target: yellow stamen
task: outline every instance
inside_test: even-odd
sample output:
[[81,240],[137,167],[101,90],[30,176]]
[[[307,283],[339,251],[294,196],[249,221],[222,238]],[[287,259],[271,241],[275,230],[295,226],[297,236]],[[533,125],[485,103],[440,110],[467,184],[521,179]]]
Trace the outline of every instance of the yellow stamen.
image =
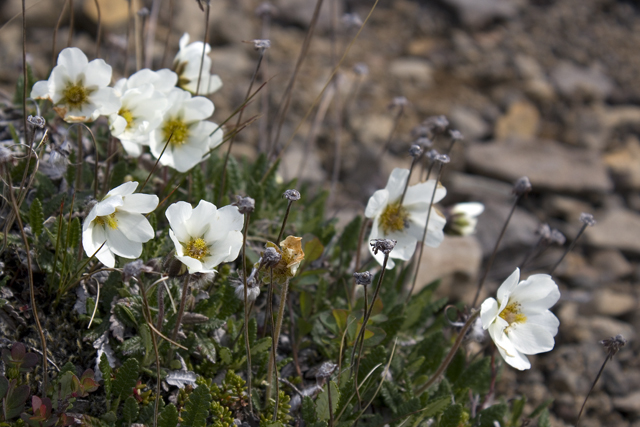
[[63,91],[63,102],[69,106],[74,109],[78,109],[88,102],[88,97],[92,91],[83,86],[82,82],[74,84],[68,84],[66,88]]
[[198,238],[196,239],[192,239],[185,245],[184,252],[186,256],[202,261],[205,257],[209,255],[209,249],[207,244],[203,238]]
[[170,143],[175,146],[179,146],[185,143],[189,137],[189,133],[190,133],[188,125],[180,118],[173,118],[173,119],[166,121],[162,129],[165,141],[167,141],[171,137]]
[[126,120],[127,124],[126,129],[130,129],[132,126],[134,119],[133,115],[130,110],[129,110],[125,108],[121,108],[117,114],[121,116]]
[[404,230],[408,225],[408,221],[409,215],[407,209],[398,202],[394,203],[388,204],[380,216],[379,225],[385,235],[389,235],[390,233]]
[[514,301],[509,303],[505,308],[498,316],[507,321],[510,327],[514,323],[526,323],[527,318],[521,311],[521,307],[520,303]]
[[117,224],[117,219],[115,217],[115,211],[114,213],[104,216],[99,216],[95,218],[95,222],[99,225],[103,226],[103,228],[106,224],[109,228],[113,229],[117,229],[118,223]]

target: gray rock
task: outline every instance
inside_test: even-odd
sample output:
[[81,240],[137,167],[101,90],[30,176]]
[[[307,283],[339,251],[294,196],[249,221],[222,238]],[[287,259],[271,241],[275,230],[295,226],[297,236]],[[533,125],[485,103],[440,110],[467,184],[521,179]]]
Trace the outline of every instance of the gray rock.
[[453,127],[461,131],[466,141],[471,141],[481,139],[487,136],[491,131],[490,127],[478,112],[470,108],[458,106],[456,106],[451,109],[449,116],[448,116]]
[[466,158],[470,169],[477,173],[510,181],[514,181],[522,176],[528,176],[535,190],[547,190],[578,193],[589,192],[606,192],[612,189],[612,184],[607,174],[606,167],[596,152],[583,149],[576,149],[567,147],[555,141],[537,141],[533,143],[518,143],[514,139],[504,143],[474,144],[467,149]]
[[569,62],[563,62],[551,72],[551,78],[558,90],[561,94],[568,97],[579,96],[584,96],[595,99],[603,99],[610,95],[614,87],[613,83],[600,67],[582,68],[577,66]]
[[638,305],[637,299],[634,295],[615,291],[608,289],[602,289],[595,293],[592,303],[599,314],[616,317],[626,314],[636,309]]
[[[511,207],[510,203],[490,202],[486,202],[484,213],[478,218],[477,231],[476,235],[481,244],[485,256],[489,255],[493,249],[494,245],[506,218]],[[522,248],[527,248],[534,244],[537,240],[535,232],[539,224],[537,218],[523,209],[517,208],[501,242],[499,250],[503,251],[507,249]],[[512,270],[515,263],[521,261],[518,259],[517,261],[511,260]]]
[[613,248],[640,254],[640,214],[623,208],[618,208],[605,213],[601,216],[597,216],[598,222],[595,227],[589,227],[585,232],[585,236],[590,244],[597,247],[606,248]]
[[[292,24],[308,27],[313,16],[316,4],[316,1],[300,0],[274,0],[273,3],[276,8],[276,13],[275,18],[286,22]],[[328,30],[331,26],[331,12],[329,2],[324,2],[318,19],[317,28],[323,31]],[[344,13],[344,7],[342,2],[336,2],[337,8],[338,25],[340,25],[340,18]]]
[[517,14],[522,2],[506,0],[441,0],[446,4],[454,9],[461,22],[467,27],[474,29],[480,29],[487,26],[496,20],[507,20],[514,17]]
[[607,282],[619,279],[632,274],[634,270],[634,268],[621,253],[619,250],[613,249],[607,249],[605,250],[597,251],[591,258],[591,265],[599,270],[601,278],[601,280]]
[[636,414],[640,414],[640,391],[636,391],[624,397],[615,397],[613,400],[613,404],[616,409],[623,412],[631,413]]
[[[471,200],[483,202],[494,200],[507,201],[512,199],[512,185],[506,183],[502,181],[497,180],[478,175],[474,175],[451,171],[445,176],[444,184],[451,195],[458,195],[462,197],[464,201]],[[449,197],[448,201],[452,201]]]
[[408,57],[396,59],[389,64],[389,72],[391,76],[396,78],[403,82],[407,82],[412,84],[416,87],[424,89],[430,87],[433,81],[433,69],[429,62],[423,59]]

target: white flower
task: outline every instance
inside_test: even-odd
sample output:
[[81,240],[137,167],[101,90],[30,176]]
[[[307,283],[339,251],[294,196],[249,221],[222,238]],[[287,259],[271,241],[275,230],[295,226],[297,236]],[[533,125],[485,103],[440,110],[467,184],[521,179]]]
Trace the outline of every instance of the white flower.
[[550,351],[554,346],[554,338],[558,331],[559,321],[549,310],[558,300],[560,296],[558,287],[549,275],[543,274],[532,275],[526,280],[519,282],[520,270],[516,269],[504,282],[497,291],[497,299],[489,298],[482,303],[481,310],[481,318],[484,329],[488,331],[504,360],[510,365],[519,370],[529,369],[531,365],[526,355]]
[[482,203],[474,202],[470,202],[466,203],[458,203],[447,210],[447,224],[445,230],[447,233],[461,236],[467,236],[475,233],[478,220],[477,217],[484,212],[484,206]]
[[53,69],[48,80],[35,83],[31,93],[31,98],[38,99],[47,99],[54,103],[54,108],[63,119],[68,122],[90,122],[95,120],[101,115],[107,115],[117,112],[120,107],[120,101],[112,88],[107,87],[111,81],[112,69],[103,59],[95,59],[89,63],[85,54],[78,48],[66,48],[59,53],[57,65]]
[[[369,241],[375,239],[392,239],[398,241],[391,253],[386,267],[391,270],[395,265],[391,258],[409,260],[414,253],[417,241],[422,241],[427,214],[436,182],[432,180],[411,186],[407,190],[402,206],[399,204],[409,173],[408,169],[395,168],[390,175],[386,188],[375,192],[369,200],[365,212],[365,216],[373,219],[373,223]],[[431,247],[438,247],[444,238],[443,229],[447,220],[432,206],[426,237],[424,244]],[[439,185],[435,192],[434,204],[446,196],[446,189]],[[370,252],[381,265],[384,259],[384,254],[380,251],[376,256],[370,247]]]
[[[178,85],[181,88],[195,94],[208,95],[217,91],[222,86],[222,82],[219,76],[210,74],[212,63],[211,59],[208,55],[212,48],[208,43],[204,46],[205,52],[204,61],[202,62],[203,42],[196,42],[189,44],[189,36],[186,32],[181,38],[179,42],[179,50],[174,59],[174,69],[179,76]],[[198,80],[200,73],[201,63],[203,63],[199,89],[198,88]]]
[[[160,157],[160,164],[172,167],[180,172],[186,172],[201,161],[209,151],[222,143],[223,133],[217,124],[204,120],[212,115],[215,107],[210,100],[204,97],[191,97],[190,93],[178,88],[174,88],[168,93],[169,108],[165,113],[159,126],[149,134],[149,143],[151,152],[156,158]],[[163,154],[163,149],[171,136],[171,140]]]
[[109,191],[107,195],[92,208],[84,221],[82,238],[85,252],[90,256],[97,252],[96,256],[105,266],[113,268],[115,264],[115,255],[133,259],[138,258],[142,252],[142,244],[148,241],[154,237],[154,230],[144,215],[154,210],[159,202],[158,197],[154,195],[140,194],[132,194],[138,186],[138,182],[127,182]]
[[202,200],[194,210],[189,203],[183,202],[174,203],[165,212],[171,228],[169,234],[175,246],[176,258],[187,266],[190,274],[201,272],[212,272],[215,267],[224,262],[230,262],[236,259],[242,246],[243,238],[241,231],[244,223],[244,217],[235,206],[229,205],[218,209],[212,203]]

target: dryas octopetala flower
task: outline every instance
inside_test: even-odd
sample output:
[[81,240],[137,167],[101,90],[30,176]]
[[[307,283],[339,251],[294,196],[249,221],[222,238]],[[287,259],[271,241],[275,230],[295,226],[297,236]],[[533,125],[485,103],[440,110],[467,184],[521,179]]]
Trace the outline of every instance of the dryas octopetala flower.
[[[435,185],[437,180],[431,180],[408,187],[402,206],[400,201],[409,173],[409,169],[395,168],[390,175],[386,188],[375,192],[369,200],[365,212],[365,216],[374,220],[369,240],[382,239],[395,239],[397,243],[391,254],[387,264],[387,269],[391,269],[396,265],[391,258],[409,260],[413,254],[418,241],[422,241],[427,215]],[[424,244],[431,247],[438,247],[444,238],[443,230],[446,220],[438,210],[432,207],[426,237]],[[432,202],[436,203],[446,196],[446,189],[439,184]],[[382,253],[375,254],[370,246],[370,251],[376,260],[382,265],[384,258]]]
[[169,235],[175,246],[175,257],[188,267],[189,274],[201,272],[213,272],[215,267],[224,262],[231,262],[237,258],[243,243],[243,237],[241,232],[244,222],[244,217],[235,206],[228,205],[219,209],[210,202],[201,200],[197,207],[193,209],[190,204],[182,201],[172,204],[165,213],[171,228]]
[[554,338],[558,331],[559,321],[549,309],[558,301],[560,294],[558,287],[548,274],[538,274],[529,276],[527,280],[519,281],[520,270],[516,269],[504,282],[497,291],[497,299],[489,298],[482,303],[481,310],[481,317],[483,328],[488,331],[504,360],[510,365],[519,370],[529,369],[531,365],[526,355],[535,354],[550,351],[554,346]]
[[[186,32],[181,38],[179,42],[179,50],[174,59],[174,63],[173,67],[179,78],[178,82],[178,86],[183,89],[195,94],[208,95],[217,91],[222,86],[222,82],[218,75],[214,75],[210,73],[212,63],[211,59],[208,55],[211,50],[211,46],[207,43],[204,47],[205,51],[204,60],[202,55],[203,51],[203,42],[200,41],[189,44],[190,37]],[[198,81],[201,68],[202,72],[198,89]]]
[[446,234],[462,236],[466,236],[476,233],[477,218],[484,210],[484,206],[482,203],[474,202],[468,202],[466,203],[459,203],[449,208],[445,211],[445,215],[447,222],[444,230]]
[[[273,268],[273,280],[278,283],[283,283],[293,277],[294,277],[305,255],[301,243],[302,237],[289,236],[281,242],[279,247],[271,242],[266,242],[266,249],[272,248],[281,256],[278,262]],[[264,283],[270,283],[271,277],[271,268],[262,269],[263,279]],[[259,263],[256,263],[255,268],[259,267]]]
[[38,99],[47,99],[52,102],[57,113],[67,122],[90,122],[95,120],[101,115],[109,115],[118,111],[120,107],[120,101],[114,90],[107,86],[111,83],[112,69],[103,59],[95,59],[89,63],[85,54],[78,48],[66,48],[59,53],[57,65],[53,69],[48,80],[36,82],[31,92],[31,98]]
[[169,105],[166,95],[177,82],[177,74],[167,69],[160,70],[156,72],[148,69],[142,69],[126,79],[120,79],[114,86],[116,93],[121,98],[121,106],[117,113],[109,115],[111,135],[118,138],[129,155],[137,158],[142,152],[142,146],[149,145],[149,134],[162,123],[163,116]]
[[157,128],[149,134],[149,143],[151,152],[156,158],[160,158],[160,164],[172,167],[180,172],[186,172],[200,162],[209,151],[222,143],[223,131],[214,123],[205,120],[213,114],[214,106],[210,100],[204,97],[192,97],[190,93],[178,88],[173,88],[167,95],[169,106]]
[[127,182],[108,192],[104,198],[93,206],[83,224],[82,238],[84,250],[89,257],[95,253],[99,261],[112,269],[115,265],[115,255],[126,258],[134,259],[139,257],[142,252],[142,244],[148,241],[154,237],[154,230],[144,215],[154,210],[159,202],[158,197],[154,195],[142,194],[132,194],[138,186],[138,182]]

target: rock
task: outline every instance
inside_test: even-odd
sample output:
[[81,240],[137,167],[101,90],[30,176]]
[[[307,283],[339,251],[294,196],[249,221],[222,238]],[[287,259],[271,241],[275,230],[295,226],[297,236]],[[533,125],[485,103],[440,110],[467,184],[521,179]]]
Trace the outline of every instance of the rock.
[[[457,195],[461,196],[461,201],[466,201],[470,200],[483,202],[492,200],[495,201],[507,201],[512,199],[512,185],[506,183],[502,181],[497,180],[478,175],[474,175],[451,171],[447,173],[444,180],[444,184],[451,195]],[[458,201],[448,198],[447,201],[452,203]]]
[[[296,177],[301,181],[306,181],[316,183],[321,183],[327,181],[327,175],[323,168],[318,154],[315,148],[311,147],[306,153],[300,144],[292,144],[283,157],[278,169],[285,182]],[[304,162],[304,168],[300,167]]]
[[382,148],[387,141],[390,133],[394,126],[394,120],[392,116],[388,114],[373,114],[369,115],[365,115],[357,116],[352,119],[352,125],[357,135],[357,139],[372,150],[375,150],[376,156],[382,149]]
[[478,112],[470,108],[458,106],[454,106],[449,113],[448,117],[453,127],[461,132],[467,141],[472,141],[484,138],[490,133],[490,127]]
[[[424,286],[437,279],[444,279],[445,283],[450,282],[455,275],[455,289],[453,286],[446,288],[458,298],[463,298],[470,301],[473,297],[472,292],[468,292],[471,286],[475,288],[476,280],[482,259],[482,250],[478,241],[474,236],[459,237],[455,236],[447,236],[438,248],[425,247],[414,292],[418,292]],[[466,292],[457,287],[461,285],[466,288]]]
[[512,182],[522,176],[528,176],[535,190],[549,190],[563,192],[581,193],[586,192],[606,192],[611,190],[612,185],[603,162],[596,152],[590,150],[570,148],[554,141],[538,141],[534,143],[520,144],[513,140],[505,143],[472,144],[467,148],[466,159],[471,171],[484,175],[507,180]]
[[[300,0],[275,0],[272,2],[276,9],[274,19],[285,23],[308,27],[312,19],[316,5],[316,1]],[[331,29],[331,9],[326,1],[321,9],[316,28],[325,31]],[[344,15],[344,7],[342,2],[336,2],[337,8],[336,12],[338,19]]]
[[579,218],[581,213],[585,212],[589,212],[593,209],[590,204],[576,198],[552,194],[545,197],[543,203],[545,211],[549,216],[561,218],[570,221],[574,221]]
[[496,140],[503,140],[511,138],[530,139],[534,138],[537,134],[540,121],[540,114],[535,106],[529,102],[525,101],[517,101],[510,106],[506,114],[498,119],[495,128],[494,136]]
[[[537,218],[525,210],[517,207],[501,242],[499,249],[501,251],[517,248],[519,249],[528,248],[538,240],[535,232],[539,224]],[[506,218],[511,208],[511,204],[492,201],[485,203],[485,212],[478,218],[477,231],[477,236],[483,249],[483,253],[487,256],[492,252],[494,245]],[[512,261],[512,265],[520,260]]]
[[[389,72],[391,76],[397,79],[402,83],[411,83],[413,89],[417,88],[424,89],[430,87],[433,81],[433,69],[429,62],[423,59],[408,57],[404,57],[393,60],[389,65]],[[411,91],[406,91],[403,93],[407,93]]]
[[[120,2],[111,0],[97,0],[100,7],[100,17],[101,23],[104,27],[112,29],[119,28],[126,28],[128,17],[128,7]],[[97,23],[98,19],[98,12],[94,1],[85,1],[83,5],[83,11],[93,22]],[[140,9],[139,0],[134,0],[132,3],[132,10],[136,11]]]
[[632,274],[634,270],[634,268],[621,253],[619,250],[611,249],[598,251],[592,255],[590,260],[591,265],[599,270],[601,279],[604,282],[608,282],[616,280]]
[[640,219],[640,214],[623,208],[618,208],[605,213],[601,216],[597,216],[598,223],[593,227],[589,227],[585,232],[585,236],[590,245],[602,248],[613,248],[638,254],[640,251]]
[[636,414],[640,414],[640,391],[635,391],[627,396],[621,397],[617,397],[613,398],[613,405],[617,410],[628,413]]
[[561,94],[567,97],[582,96],[592,99],[603,99],[610,95],[614,87],[613,83],[600,67],[595,66],[588,68],[581,68],[569,62],[563,62],[551,72],[551,78],[557,88]]
[[603,315],[617,317],[633,311],[639,306],[635,295],[618,292],[608,289],[603,289],[598,291],[594,294],[592,302],[597,312]]
[[616,181],[619,182],[621,187],[632,190],[640,190],[640,142],[636,136],[630,136],[627,141],[625,147],[610,153],[604,156],[604,161],[611,170]]
[[454,9],[460,21],[467,27],[473,29],[480,29],[488,25],[497,20],[507,20],[514,17],[517,14],[522,2],[505,0],[442,0],[442,2]]
[[575,332],[578,340],[585,342],[595,342],[621,334],[628,340],[633,340],[635,336],[635,332],[632,326],[627,323],[604,316],[596,316],[583,317],[582,320],[578,322],[578,324],[582,323]]

